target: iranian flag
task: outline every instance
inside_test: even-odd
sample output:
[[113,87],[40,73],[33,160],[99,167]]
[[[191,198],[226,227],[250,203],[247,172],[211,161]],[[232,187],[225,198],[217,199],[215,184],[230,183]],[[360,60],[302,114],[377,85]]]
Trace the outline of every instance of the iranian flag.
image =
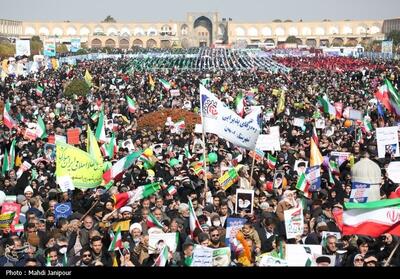
[[139,151],[130,154],[117,161],[114,165],[103,174],[103,178],[105,181],[107,183],[114,179],[114,181],[117,176],[123,175],[121,174],[128,169],[137,159],[142,153],[143,152]]
[[97,126],[95,135],[97,140],[98,141],[104,143],[104,142],[108,142],[105,132],[105,127],[104,122],[105,124],[104,114],[104,110],[102,109],[100,113]]
[[305,173],[302,173],[298,179],[296,186],[296,190],[297,189],[305,193],[307,193],[309,188],[310,184]]
[[373,237],[378,237],[384,233],[388,233],[393,235],[400,236],[400,198],[396,199],[387,199],[364,203],[345,203],[345,209],[343,212],[343,235],[354,235],[352,234],[367,235]]
[[372,125],[370,121],[370,117],[369,116],[365,116],[363,119],[363,124],[362,128],[364,132],[369,133],[371,133],[373,129]]
[[136,102],[128,96],[126,96],[126,98],[128,105],[128,109],[130,113],[135,113],[136,109]]
[[167,188],[167,192],[171,195],[173,195],[177,192],[176,187],[171,185],[171,186]]
[[312,137],[314,141],[317,146],[319,145],[319,141],[317,132],[315,126],[313,128],[313,132]]
[[4,158],[3,156],[2,171],[2,176],[4,177],[6,173],[10,170],[9,167],[9,158],[7,149],[5,149]]
[[144,198],[148,197],[159,191],[161,187],[159,182],[155,182],[157,183],[153,183],[138,187],[137,189],[126,192],[120,193],[114,195],[113,198],[115,202],[115,208],[118,209],[126,205],[129,205]]
[[112,241],[108,249],[108,252],[111,252],[122,248],[121,228],[121,226],[119,226],[116,233],[112,238]]
[[375,94],[376,99],[385,106],[385,107],[389,112],[393,112],[393,111],[390,100],[388,87],[386,81],[385,84],[384,84],[378,88],[378,90]]
[[198,228],[202,231],[203,231],[200,224],[198,220],[191,201],[192,200],[188,199],[189,211],[190,216],[189,214],[190,233],[193,240],[193,233],[196,228]]
[[321,98],[322,97],[318,97],[318,100],[321,105],[322,105],[324,113],[326,113],[330,115],[331,116],[336,116],[336,111],[335,107],[331,104],[329,99],[325,93],[324,96]]
[[167,264],[169,253],[168,247],[169,246],[165,245],[160,253],[160,254],[155,261],[154,266],[163,267]]
[[44,88],[39,85],[38,85],[36,89],[36,94],[38,97],[42,97],[43,96]]
[[171,86],[171,84],[167,81],[163,79],[159,79],[159,80],[163,86],[165,90],[170,90]]
[[108,143],[109,144],[105,143],[100,147],[100,149],[104,157],[109,157],[111,160],[118,151],[118,149],[115,138],[115,134],[113,132],[112,135],[110,142]]
[[385,84],[387,87],[389,94],[390,103],[392,108],[392,111],[396,113],[399,117],[400,115],[400,95],[397,90],[393,87],[392,83],[387,79],[385,79]]
[[97,163],[102,164],[103,164],[103,158],[99,147],[96,139],[89,125],[88,124],[87,131],[87,152],[94,158]]
[[237,96],[235,100],[235,103],[236,113],[243,118],[245,112],[244,109],[244,99],[243,94],[241,91]]
[[3,121],[4,125],[8,127],[10,130],[16,126],[17,125],[15,120],[11,117],[10,112],[11,114],[10,104],[8,100],[7,101],[5,107],[4,105],[3,117]]
[[15,160],[15,151],[16,139],[14,139],[11,144],[9,156],[8,162],[9,164],[9,170],[12,170],[14,168]]
[[36,132],[37,137],[41,138],[42,139],[47,137],[48,136],[46,132],[46,127],[44,122],[41,116],[39,115],[37,119]]
[[147,227],[149,228],[153,227],[157,227],[163,229],[164,226],[161,223],[152,213],[149,213],[147,217],[146,224],[147,222]]
[[185,127],[185,123],[184,119],[181,119],[174,123],[174,128],[176,133],[180,133],[184,130],[186,126]]
[[185,145],[184,150],[185,157],[189,159],[192,157],[191,153],[190,155],[189,146],[187,145]]
[[269,168],[271,169],[275,169],[277,160],[278,159],[270,154],[268,154],[267,159],[267,163]]

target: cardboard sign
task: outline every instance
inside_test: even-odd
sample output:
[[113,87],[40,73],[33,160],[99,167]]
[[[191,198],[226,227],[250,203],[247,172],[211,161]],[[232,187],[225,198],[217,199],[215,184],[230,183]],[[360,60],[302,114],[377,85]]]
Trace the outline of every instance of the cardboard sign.
[[37,136],[36,133],[36,129],[32,129],[28,128],[25,130],[24,137],[26,139],[31,140],[33,140],[31,141],[36,140]]
[[293,122],[293,126],[300,127],[301,129],[304,125],[304,118],[294,118]]
[[198,267],[214,267],[229,266],[230,263],[231,253],[230,249],[227,247],[215,249],[199,246],[201,245],[195,245],[193,252],[193,258],[191,266]]
[[238,246],[238,242],[236,238],[237,233],[243,226],[247,221],[246,219],[242,218],[227,218],[226,223],[227,224],[226,231],[226,238],[225,242],[227,247],[231,247],[232,250],[233,248]]
[[349,119],[356,120],[362,120],[363,118],[363,113],[361,111],[353,109],[349,109]]
[[386,170],[389,178],[391,180],[395,183],[400,183],[400,162],[398,161],[393,161],[395,162],[390,162]]
[[254,190],[237,189],[236,194],[235,213],[238,214],[242,211],[244,211],[247,213],[252,214],[253,212],[254,194]]
[[295,208],[287,210],[284,211],[284,216],[286,233],[287,239],[291,239],[303,234],[304,228],[304,219],[302,209],[300,206],[299,208]]
[[255,159],[258,162],[262,162],[263,159],[265,155],[263,151],[257,148],[256,149],[255,151],[253,150],[250,151],[249,154],[250,157]]
[[308,162],[303,160],[296,160],[295,163],[294,171],[296,171],[298,175],[302,175],[301,174],[306,172],[308,166]]
[[56,148],[55,144],[46,143],[44,146],[44,155],[45,159],[50,161],[54,161],[56,157]]
[[258,266],[262,267],[273,266],[277,267],[288,266],[288,264],[286,260],[275,257],[268,255],[263,255],[261,259],[258,265]]
[[169,248],[170,253],[171,252],[175,252],[177,247],[178,234],[176,233],[152,233],[150,234],[149,235],[149,254],[159,254],[162,249],[166,244]]
[[286,244],[286,259],[289,267],[290,266],[316,266],[315,261],[313,262],[315,255],[321,255],[322,253],[322,246],[320,245],[308,245],[290,244]]
[[318,118],[320,119],[316,119],[315,124],[316,129],[324,129],[325,127],[325,119],[323,118]]
[[61,135],[55,135],[55,139],[56,143],[57,141],[65,143],[67,143],[66,137]]
[[225,190],[232,186],[233,184],[237,182],[238,178],[238,175],[235,169],[236,168],[233,168],[231,169],[218,179],[218,181],[223,189]]
[[368,193],[370,188],[370,184],[366,183],[354,182],[352,182],[352,189],[350,197],[350,202],[363,203],[367,202],[368,200]]
[[310,185],[309,190],[310,192],[314,192],[320,190],[321,186],[321,181],[320,166],[314,166],[309,168],[308,168],[306,172],[307,180],[309,181]]
[[385,158],[386,153],[387,154],[391,154],[389,155],[396,157],[400,156],[399,145],[398,131],[398,127],[394,126],[390,127],[376,128],[376,135],[378,151],[378,157],[381,158]]
[[56,204],[55,209],[55,216],[56,220],[57,220],[62,217],[63,218],[68,218],[72,213],[72,207],[71,202],[67,202],[65,203],[60,203]]
[[134,146],[132,140],[130,139],[123,141],[120,146],[120,147],[125,148],[127,148],[129,151],[134,150]]
[[68,144],[74,145],[75,144],[80,144],[80,136],[81,130],[82,129],[78,128],[67,129],[67,134]]
[[285,176],[285,172],[282,170],[279,170],[275,171],[273,183],[274,189],[278,189],[282,187],[283,179]]
[[75,188],[72,180],[70,176],[60,176],[58,177],[57,178],[57,182],[59,185],[62,192],[67,192],[69,190],[74,190]]
[[279,151],[281,150],[280,145],[280,139],[279,126],[274,126],[269,128],[269,134],[260,134],[257,140],[256,147],[257,148],[263,151]]

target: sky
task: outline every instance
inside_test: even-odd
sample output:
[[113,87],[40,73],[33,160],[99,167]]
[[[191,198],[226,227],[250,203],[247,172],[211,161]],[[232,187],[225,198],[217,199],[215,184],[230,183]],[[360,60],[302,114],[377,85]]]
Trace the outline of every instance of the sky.
[[383,19],[400,17],[400,0],[284,0],[128,0],[0,0],[0,19],[51,21],[101,21],[108,15],[112,16],[118,21],[184,21],[187,12],[219,12],[221,17],[231,18],[235,21],[247,21],[251,22],[264,21],[271,21],[275,19],[285,20],[290,19],[296,21],[300,19],[304,21],[317,21],[325,19],[336,20],[354,19],[352,20]]

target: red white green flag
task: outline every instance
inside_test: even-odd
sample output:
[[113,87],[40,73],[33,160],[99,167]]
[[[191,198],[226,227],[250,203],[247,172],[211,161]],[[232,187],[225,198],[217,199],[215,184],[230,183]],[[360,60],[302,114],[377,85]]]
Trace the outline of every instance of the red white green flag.
[[119,226],[115,235],[113,236],[112,241],[108,249],[109,252],[111,252],[122,248],[122,243],[121,230],[121,226]]
[[235,100],[235,103],[236,113],[243,118],[245,111],[243,92],[240,92],[237,96]]
[[133,99],[128,96],[126,96],[126,98],[128,105],[128,109],[130,113],[135,113],[136,109],[136,103]]
[[3,121],[4,125],[8,127],[10,130],[15,127],[17,126],[16,122],[11,116],[11,110],[9,101],[7,100],[5,107],[4,105],[3,117]]
[[387,199],[364,203],[345,203],[345,209],[343,212],[343,235],[355,235],[353,234],[367,235],[373,237],[378,237],[384,233],[388,233],[393,235],[400,236],[400,198],[395,199]]
[[126,192],[116,194],[112,197],[115,203],[115,208],[118,209],[126,205],[129,205],[144,198],[148,197],[154,194],[159,191],[161,188],[159,181],[155,183],[153,183],[138,187],[137,189]]
[[160,253],[160,254],[156,260],[155,261],[154,266],[163,267],[167,264],[169,254],[169,250],[167,245],[165,245]]
[[268,154],[267,159],[267,163],[269,168],[271,169],[275,169],[277,160],[278,159],[270,154]]
[[142,153],[142,151],[138,151],[130,154],[119,160],[109,169],[103,174],[103,178],[105,181],[107,183],[114,179],[128,169],[137,159]]
[[147,217],[146,224],[147,222],[147,227],[149,228],[153,227],[157,227],[163,229],[164,226],[161,223],[152,213],[149,213]]
[[193,233],[196,228],[198,228],[202,231],[203,231],[200,224],[198,220],[191,201],[192,200],[188,199],[189,211],[189,215],[190,233],[193,240]]

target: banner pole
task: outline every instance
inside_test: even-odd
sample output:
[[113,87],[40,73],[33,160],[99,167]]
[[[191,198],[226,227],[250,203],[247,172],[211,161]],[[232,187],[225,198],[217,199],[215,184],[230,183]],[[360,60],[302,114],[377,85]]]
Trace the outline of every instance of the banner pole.
[[250,174],[250,186],[252,185],[253,175],[254,167],[255,163],[256,151],[254,148],[254,153],[255,153],[252,159],[253,159],[252,162],[252,164]]

